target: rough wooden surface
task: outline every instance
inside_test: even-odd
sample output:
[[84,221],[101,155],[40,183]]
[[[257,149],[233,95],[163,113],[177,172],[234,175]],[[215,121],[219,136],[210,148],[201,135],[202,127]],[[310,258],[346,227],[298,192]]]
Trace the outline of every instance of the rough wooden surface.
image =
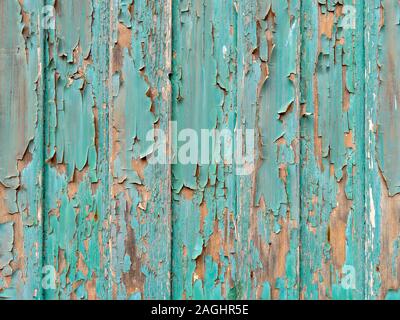
[[[345,25],[345,11],[347,5],[353,5],[353,1],[345,1],[339,4],[332,1],[306,1],[302,7],[302,39],[301,92],[302,96],[301,141],[301,238],[302,245],[300,260],[301,297],[307,299],[359,299],[363,297],[365,280],[364,269],[364,221],[365,217],[364,208],[364,106],[363,3],[359,1],[354,2],[355,26]],[[347,287],[342,278],[355,268],[355,286]]]
[[[0,299],[400,299],[400,173],[398,169],[400,104],[400,1],[396,0],[39,0],[1,0],[0,11]],[[210,154],[203,154],[202,146],[185,144],[186,134],[202,137],[204,129],[249,135],[254,145],[206,136],[207,146],[220,154],[228,144],[245,162],[218,161]],[[200,153],[201,162],[182,162],[182,148]],[[156,146],[166,142],[164,163],[154,162]],[[54,14],[54,27],[42,22]]]
[[43,160],[43,98],[42,48],[41,44],[43,34],[39,25],[42,1],[19,1],[4,1],[0,2],[0,104],[0,293],[0,299],[11,299],[22,298],[29,299],[42,297],[41,283],[43,206],[42,195],[43,178],[42,174]]
[[237,212],[238,244],[237,248],[239,297],[245,299],[294,299],[298,298],[299,218],[299,167],[300,163],[299,140],[299,75],[300,61],[299,57],[300,1],[246,1],[238,1],[237,17],[238,35],[237,83],[238,109],[237,124],[248,129],[255,129],[255,141],[254,145],[255,167],[251,175],[245,175],[238,178],[237,191]]
[[157,133],[147,135],[152,130],[161,130],[168,136],[171,111],[171,87],[169,79],[171,68],[171,1],[142,1],[122,0],[113,4],[113,26],[111,75],[112,83],[112,96],[110,121],[111,165],[111,215],[110,224],[112,241],[111,254],[113,281],[113,298],[124,299],[165,299],[170,297],[171,247],[171,181],[170,167],[166,164],[154,164],[147,162],[153,151],[152,145],[157,139]]
[[103,23],[109,19],[109,7],[107,2],[86,1],[48,1],[46,5],[55,6],[56,29],[46,29],[45,50],[45,138],[44,197],[44,266],[54,266],[57,274],[56,289],[45,290],[43,296],[47,299],[55,299],[112,298],[109,288],[112,277],[110,242],[112,238],[112,227],[110,219],[109,180],[108,161],[109,157],[108,134],[108,65],[109,27]]
[[398,40],[400,36],[400,3],[396,1],[385,0],[383,1],[369,1],[366,6],[365,16],[366,26],[365,32],[366,84],[366,142],[366,155],[365,162],[367,170],[365,190],[366,198],[366,236],[365,240],[366,248],[366,297],[373,299],[400,299],[400,262],[399,258],[400,224],[399,216],[400,208],[398,159],[400,152],[398,141],[400,133],[398,121],[400,114],[398,103],[400,99],[400,66],[398,57],[400,45]]
[[[178,299],[217,299],[236,296],[235,243],[236,195],[234,169],[232,164],[215,163],[210,156],[204,163],[176,164],[172,165],[172,224],[173,228],[172,267],[173,276],[172,287],[172,297]],[[236,13],[231,1],[173,1],[172,16],[174,35],[172,44],[173,52],[172,64],[173,68],[172,85],[173,89],[172,104],[172,120],[177,122],[177,133],[186,128],[192,129],[200,138],[202,129],[234,130],[236,113],[236,75],[235,71],[236,59],[235,44],[236,30],[235,21]],[[209,136],[206,144],[213,144]]]

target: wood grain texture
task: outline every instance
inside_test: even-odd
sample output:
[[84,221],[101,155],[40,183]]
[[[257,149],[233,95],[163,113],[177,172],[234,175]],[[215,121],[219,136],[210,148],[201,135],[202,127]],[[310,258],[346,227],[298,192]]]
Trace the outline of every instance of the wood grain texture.
[[1,0],[0,13],[0,299],[400,299],[400,182],[399,159],[400,47],[400,0],[63,0]]
[[[302,12],[302,61],[301,88],[302,94],[301,147],[301,256],[300,261],[301,297],[305,299],[361,299],[364,295],[364,185],[364,90],[363,3],[350,1],[336,2],[338,1],[303,1]],[[345,24],[345,9],[352,4],[356,26]],[[355,284],[345,284],[345,276],[354,270]]]
[[238,241],[238,274],[240,286],[240,299],[298,299],[299,213],[299,113],[299,79],[300,61],[299,57],[300,1],[266,1],[244,0],[238,2],[238,70],[237,74],[238,106],[237,126],[254,130],[254,157],[254,169],[251,174],[238,177],[237,197],[238,201],[237,215]]
[[154,145],[161,136],[157,134],[157,130],[162,131],[167,138],[169,131],[169,122],[171,115],[171,85],[169,79],[171,68],[171,1],[114,1],[112,25],[113,30],[111,74],[112,80],[112,101],[110,127],[111,157],[110,164],[112,185],[111,190],[111,218],[109,222],[111,229],[112,290],[114,299],[168,299],[171,294],[170,284],[171,260],[171,193],[170,168],[167,163],[154,163],[149,160],[155,151]]
[[366,290],[366,297],[370,299],[400,299],[400,288],[399,231],[399,218],[400,202],[397,164],[400,151],[398,141],[400,132],[398,122],[399,117],[398,102],[400,98],[400,72],[398,55],[400,47],[398,41],[400,34],[400,2],[384,0],[367,2],[365,8],[365,15],[366,27],[365,31],[366,83],[366,166],[367,170],[366,179],[366,250],[367,257]]
[[[236,205],[235,178],[233,164],[217,162],[210,153],[203,162],[201,158],[203,150],[211,150],[216,145],[224,143],[220,139],[207,135],[195,148],[199,158],[186,164],[178,162],[172,166],[172,205],[173,239],[172,264],[173,278],[173,299],[219,299],[236,296],[235,276],[235,236],[234,232]],[[173,155],[177,160],[189,138],[180,134],[188,128],[195,137],[204,137],[204,130],[234,130],[236,118],[235,94],[236,70],[235,38],[236,34],[236,14],[232,1],[189,1],[173,1],[173,29],[175,33],[173,40],[173,76],[172,119],[176,124],[176,149]]]
[[109,1],[73,1],[49,1],[45,4],[55,7],[55,29],[46,29],[45,72],[46,76],[45,109],[45,152],[46,158],[44,176],[44,258],[43,265],[56,268],[56,287],[45,290],[43,295],[44,299],[80,299],[111,298],[110,286],[111,276],[110,248],[111,234],[109,199],[108,106],[108,90],[109,24],[103,24],[109,20]]
[[43,124],[42,96],[43,92],[42,55],[42,35],[40,24],[41,1],[23,1],[14,0],[0,2],[0,89],[0,252],[0,299],[35,299],[41,297],[42,222],[42,208]]

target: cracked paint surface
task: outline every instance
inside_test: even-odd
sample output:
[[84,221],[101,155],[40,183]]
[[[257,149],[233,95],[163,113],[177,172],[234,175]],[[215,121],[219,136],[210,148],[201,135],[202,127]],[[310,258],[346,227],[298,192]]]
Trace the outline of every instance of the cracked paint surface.
[[239,179],[237,188],[238,200],[237,214],[239,235],[238,244],[238,269],[241,298],[252,299],[296,299],[298,295],[298,287],[299,205],[298,201],[299,157],[299,59],[300,1],[239,1],[238,6],[238,43],[239,49],[237,77],[238,81],[238,122],[247,128],[255,128],[255,172],[250,176],[245,176]]
[[[109,7],[107,2],[77,1],[49,1],[45,4],[55,6],[56,28],[47,30],[45,42],[46,53],[45,58],[45,152],[44,179],[45,189],[44,196],[44,250],[43,265],[55,267],[56,273],[56,288],[44,290],[43,299],[79,299],[112,298],[108,287],[111,279],[109,242],[111,238],[109,220],[108,139],[108,26],[103,26],[102,21],[109,19]],[[71,24],[70,16],[75,20]]]
[[40,44],[42,35],[39,24],[41,1],[15,1],[1,1],[0,8],[0,68],[1,72],[0,83],[2,90],[0,97],[0,240],[0,299],[35,299],[41,296],[40,282],[41,278],[42,225],[42,200],[41,196],[42,184],[41,170],[42,166],[43,133],[42,108],[42,61]]
[[[399,66],[400,2],[396,0],[165,0],[3,0],[0,7],[0,299],[400,299],[400,209],[399,137],[400,70]],[[248,150],[238,143],[208,139],[208,146],[219,152],[230,142],[233,150],[254,155],[254,170],[247,175],[237,175],[239,164],[219,163],[208,154],[206,163],[176,163],[180,151],[201,151],[201,145],[188,145],[186,140],[173,137],[185,128],[202,137],[202,129],[253,130],[254,147]],[[42,29],[43,6],[54,7],[55,29]],[[43,287],[42,267],[55,268],[55,288]],[[152,163],[157,151],[154,145],[167,140],[166,164]]]
[[[172,267],[173,276],[172,287],[172,297],[176,299],[221,299],[225,297],[236,298],[235,225],[236,198],[235,198],[236,184],[233,165],[216,163],[210,158],[202,164],[173,164],[172,169],[172,224],[173,228]],[[235,52],[236,22],[236,11],[231,1],[173,1],[172,14],[173,29],[176,33],[172,44],[173,56],[172,60],[173,72],[172,119],[177,122],[177,132],[187,128],[193,129],[201,137],[201,129],[234,130],[236,119],[236,56]],[[213,145],[212,139],[207,138],[208,145]],[[178,142],[178,147],[182,147],[183,142]],[[200,150],[200,145],[194,147]]]
[[111,250],[113,277],[112,285],[113,299],[166,299],[170,297],[170,248],[171,244],[170,179],[170,167],[166,164],[149,164],[148,160],[154,151],[151,147],[156,139],[155,134],[151,134],[151,130],[161,129],[167,136],[169,128],[171,87],[169,79],[171,68],[170,24],[171,2],[121,0],[113,5],[113,20],[116,27],[113,33],[112,44],[112,101],[110,125],[111,129],[111,216],[110,220],[112,237]]
[[[301,239],[302,245],[300,259],[301,297],[307,299],[361,299],[364,294],[364,203],[363,189],[364,185],[364,98],[363,94],[364,88],[364,61],[363,48],[360,44],[363,40],[363,5],[360,1],[355,4],[351,1],[328,1],[303,2],[302,13],[302,67],[301,90],[302,95],[301,142]],[[354,4],[357,24],[355,29],[344,26],[344,6]],[[356,270],[354,287],[346,287],[342,282],[347,265]]]
[[369,89],[366,93],[366,164],[368,168],[366,183],[366,204],[367,208],[366,227],[367,270],[366,277],[366,297],[373,299],[400,299],[399,290],[400,283],[399,272],[400,265],[398,244],[399,238],[399,186],[398,179],[399,175],[396,164],[399,153],[398,138],[399,131],[397,121],[399,117],[398,103],[400,95],[400,80],[398,55],[399,49],[398,41],[400,34],[400,3],[396,1],[371,1],[366,9],[366,28],[365,32],[366,50],[365,54],[367,71],[366,75],[366,85]]

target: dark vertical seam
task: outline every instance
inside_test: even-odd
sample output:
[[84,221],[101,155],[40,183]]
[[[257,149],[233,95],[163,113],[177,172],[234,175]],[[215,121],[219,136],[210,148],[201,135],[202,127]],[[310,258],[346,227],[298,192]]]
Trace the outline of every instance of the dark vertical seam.
[[[298,291],[298,300],[301,300],[302,280],[301,276],[302,272],[302,221],[303,203],[300,190],[301,190],[302,181],[303,165],[302,157],[303,153],[302,134],[302,124],[301,113],[299,109],[299,172],[298,176],[299,186],[299,197],[298,201],[299,207],[299,218],[298,253],[298,277],[297,281]],[[303,96],[302,87],[302,61],[303,57],[302,53],[303,35],[304,22],[303,21],[303,8],[302,1],[300,1],[299,16],[299,66],[299,108],[301,108],[302,94]]]
[[[39,291],[41,300],[46,300],[46,294],[44,289],[42,286],[42,278],[43,274],[42,271],[46,261],[46,225],[47,221],[46,216],[47,216],[46,195],[47,176],[46,157],[46,141],[47,127],[48,123],[46,114],[47,110],[47,91],[48,67],[47,63],[48,57],[48,29],[44,28],[41,22],[42,16],[42,12],[40,9],[38,13],[41,19],[39,19],[39,31],[42,37],[40,44],[42,53],[40,58],[42,65],[42,102],[41,100],[42,108],[41,112],[42,116],[42,136],[42,150],[41,160],[42,164],[41,169],[41,180],[42,178],[41,191],[42,222],[41,229],[41,269],[39,270],[40,276]],[[48,0],[44,0],[40,3],[43,5],[42,10],[47,4]]]

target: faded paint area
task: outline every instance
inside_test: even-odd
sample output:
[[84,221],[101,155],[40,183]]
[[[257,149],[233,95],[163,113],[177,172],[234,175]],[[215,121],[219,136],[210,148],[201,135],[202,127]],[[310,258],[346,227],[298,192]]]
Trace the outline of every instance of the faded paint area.
[[[172,267],[172,298],[177,299],[210,299],[237,298],[235,247],[235,217],[236,205],[234,165],[214,161],[210,154],[202,161],[185,164],[180,163],[172,165],[172,222],[173,228]],[[232,1],[189,1],[173,1],[172,23],[174,32],[172,47],[172,72],[172,119],[177,122],[176,132],[189,128],[201,139],[203,129],[228,130],[233,133],[236,123],[236,55],[235,51],[236,35],[236,12]],[[178,136],[172,156],[175,161],[184,150],[193,154],[202,150],[212,150],[223,143],[210,137],[203,138],[204,145],[191,145],[191,150],[187,150],[189,137]]]
[[[364,93],[364,60],[362,43],[363,39],[363,3],[350,1],[303,1],[301,17],[302,23],[301,101],[302,107],[301,130],[301,217],[300,296],[304,299],[359,299],[364,297],[364,189],[364,139]],[[356,28],[345,25],[347,17],[345,9],[347,5],[354,5]],[[354,283],[344,283],[347,265],[356,270]]]
[[[0,299],[400,299],[400,173],[398,169],[400,104],[400,2],[396,0],[174,0],[1,0],[0,11]],[[254,145],[237,142],[204,135],[203,129],[234,133],[247,129],[253,130]],[[223,160],[226,145],[245,159],[245,163],[220,162],[199,150],[217,151]],[[55,8],[55,29],[42,29],[44,4]],[[42,273],[43,268],[56,270],[55,289]],[[176,162],[194,153],[200,154],[197,162]],[[196,145],[189,142],[193,135],[204,139]],[[182,129],[190,129],[191,137],[182,135]],[[255,156],[254,171],[248,156]],[[166,142],[166,150],[159,149]]]
[[366,103],[366,152],[367,171],[366,180],[366,201],[367,209],[366,220],[367,226],[366,241],[367,263],[367,278],[366,297],[372,299],[399,299],[400,276],[399,243],[400,230],[399,225],[400,196],[399,181],[400,177],[397,166],[400,151],[398,141],[399,132],[398,125],[400,114],[398,103],[400,99],[400,68],[398,56],[400,46],[398,42],[400,34],[400,3],[396,1],[383,0],[370,2],[366,7],[366,20],[365,43],[366,53]]
[[169,79],[171,67],[171,2],[122,0],[112,6],[113,18],[111,74],[112,78],[112,100],[110,124],[111,144],[111,215],[109,220],[111,231],[110,250],[112,277],[112,298],[117,299],[166,299],[170,297],[170,249],[171,243],[170,168],[166,163],[160,164],[149,163],[149,158],[155,156],[154,142],[161,138],[150,130],[161,129],[167,137],[169,131],[171,86]]
[[56,17],[56,28],[46,30],[45,77],[46,81],[45,104],[45,158],[44,179],[45,191],[43,196],[45,205],[44,234],[44,266],[53,266],[57,272],[56,289],[47,289],[42,296],[46,299],[79,299],[112,298],[109,291],[110,271],[110,252],[108,244],[110,238],[108,184],[108,56],[109,25],[103,25],[103,21],[109,21],[109,6],[107,1],[48,1],[47,5],[55,5]]
[[300,63],[299,59],[300,1],[238,1],[238,68],[237,72],[238,98],[238,126],[255,130],[255,169],[251,176],[240,177],[237,184],[238,206],[237,211],[238,237],[238,272],[240,287],[240,298],[253,299],[297,299],[298,292],[299,202],[299,71]]
[[0,100],[0,258],[0,299],[32,299],[39,298],[41,294],[40,282],[41,278],[42,216],[41,191],[42,185],[41,177],[42,159],[42,122],[41,99],[43,90],[42,86],[41,53],[41,33],[39,27],[39,13],[41,9],[41,1],[22,1],[13,0],[0,2],[0,32],[1,36],[0,47],[0,85],[1,89]]

